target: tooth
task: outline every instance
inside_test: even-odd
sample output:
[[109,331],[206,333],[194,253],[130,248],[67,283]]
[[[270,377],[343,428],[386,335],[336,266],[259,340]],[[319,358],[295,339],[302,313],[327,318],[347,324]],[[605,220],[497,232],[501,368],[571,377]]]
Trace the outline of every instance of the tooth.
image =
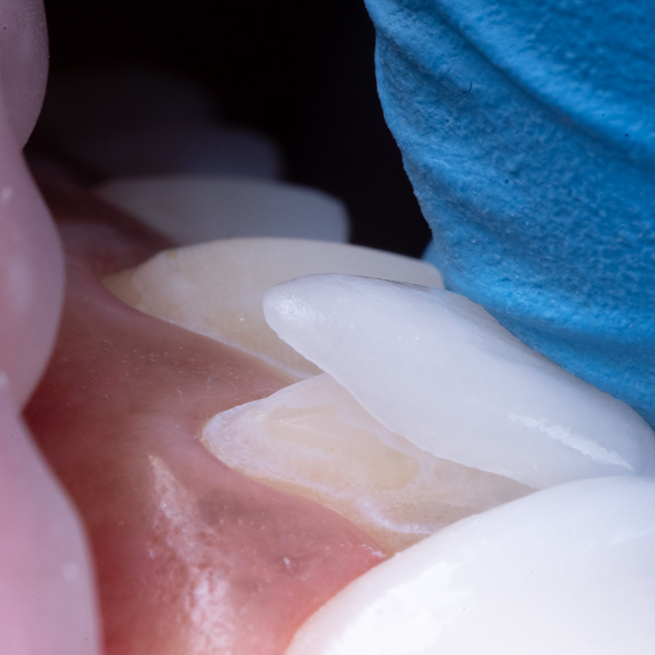
[[570,375],[517,340],[480,307],[458,295],[441,290],[335,274],[294,280],[271,289],[265,297],[264,312],[267,321],[280,337],[346,387],[380,423],[436,456],[511,478],[536,489],[584,477],[655,473],[655,438],[649,427],[631,408]]
[[321,371],[280,340],[266,323],[262,309],[262,298],[271,285],[297,277],[317,273],[341,272],[372,276],[387,275],[404,281],[441,286],[441,276],[435,267],[413,259],[360,247],[324,242],[314,242],[297,239],[262,239],[227,240],[163,252],[138,268],[105,278],[105,283],[115,295],[139,310],[262,357],[272,364],[299,378],[314,375]]
[[260,180],[210,176],[172,175],[165,176],[115,180],[99,188],[97,192],[100,197],[168,237],[175,243],[183,245],[227,238],[272,236],[301,238],[345,242],[348,237],[348,219],[345,207],[339,200],[321,192],[290,184]]
[[373,419],[349,393],[329,376],[322,374],[287,387],[267,398],[236,407],[217,415],[208,422],[202,433],[202,442],[224,463],[252,478],[284,491],[307,497],[338,512],[367,532],[389,553],[401,550],[465,516],[477,513],[527,494],[533,491],[513,481],[437,458],[417,448]]
[[285,655],[400,655],[477,653],[515,655],[530,653],[556,653],[605,655],[653,653],[655,625],[651,611],[655,603],[655,528],[652,518],[655,513],[655,480],[643,478],[623,477],[579,481],[546,490],[459,522],[382,564],[352,583],[320,610],[301,628]]

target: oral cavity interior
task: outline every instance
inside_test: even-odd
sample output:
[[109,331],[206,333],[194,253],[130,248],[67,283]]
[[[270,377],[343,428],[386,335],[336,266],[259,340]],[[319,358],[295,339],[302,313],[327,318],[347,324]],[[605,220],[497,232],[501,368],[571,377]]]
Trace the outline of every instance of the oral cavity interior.
[[344,275],[311,276],[282,284],[266,293],[264,309],[266,319],[280,337],[346,387],[375,418],[425,451],[461,464],[508,477],[537,489],[581,478],[614,475],[652,475],[655,471],[655,438],[650,428],[631,408],[569,374],[519,342],[479,306],[462,297],[443,290]]
[[[319,375],[289,387],[268,398],[231,409],[214,417],[204,428],[202,438],[209,450],[230,467],[280,490],[304,496],[342,514],[376,539],[389,552],[398,551],[459,519],[529,493],[531,489],[512,480],[436,457],[380,425],[344,388],[327,375]],[[142,311],[258,355],[296,377],[318,374],[320,370],[282,342],[266,324],[261,306],[265,292],[273,283],[312,273],[336,271],[391,277],[403,281],[440,285],[441,279],[437,270],[415,260],[358,247],[309,241],[261,238],[229,240],[163,252],[137,268],[104,279],[105,284],[119,297]]]
[[[346,246],[264,239],[218,243],[163,253],[144,265],[104,280],[107,286],[138,309],[265,357],[292,377],[307,377],[264,398],[226,408],[207,420],[199,436],[219,460],[259,483],[318,502],[350,520],[390,552],[405,550],[349,585],[299,630],[288,655],[391,655],[474,652],[525,653],[535,634],[546,652],[613,653],[625,643],[640,655],[652,639],[643,608],[652,606],[654,572],[643,561],[655,543],[649,519],[655,506],[655,483],[636,476],[655,472],[653,433],[630,408],[574,378],[518,342],[477,305],[442,290],[418,285],[413,271],[407,283],[344,275],[313,275],[282,283],[265,293],[271,283],[303,274],[363,265],[360,251]],[[634,617],[635,633],[624,640],[612,626],[614,589],[619,599],[638,599],[617,611],[617,624],[626,626]],[[263,295],[265,320],[312,365],[284,350],[266,326],[258,305]],[[368,268],[359,274],[390,276],[390,260]],[[645,572],[641,588],[636,575]]]
[[[205,427],[201,438],[210,451],[234,469],[278,489],[314,500],[352,520],[391,553],[406,548],[454,521],[520,497],[533,490],[576,478],[655,471],[653,433],[628,407],[574,378],[521,344],[475,304],[437,288],[441,282],[438,271],[414,260],[340,244],[264,238],[228,240],[163,252],[141,266],[103,279],[114,293],[139,310],[258,355],[296,379],[329,371],[283,389],[267,398],[218,413]],[[274,283],[309,274],[336,271],[397,278],[403,283],[347,275],[310,275],[267,290]],[[266,319],[293,348],[283,342],[266,323]]]

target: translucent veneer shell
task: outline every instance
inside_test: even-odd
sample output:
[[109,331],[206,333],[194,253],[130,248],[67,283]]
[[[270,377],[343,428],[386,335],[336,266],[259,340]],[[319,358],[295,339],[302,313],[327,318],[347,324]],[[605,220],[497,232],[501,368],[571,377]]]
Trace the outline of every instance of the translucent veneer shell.
[[437,456],[508,477],[537,489],[577,479],[613,475],[655,475],[655,434],[633,409],[570,374],[517,340],[480,306],[452,292],[420,286],[347,275],[317,275],[279,284],[267,293],[264,303],[265,318],[279,336],[347,388],[383,425]]

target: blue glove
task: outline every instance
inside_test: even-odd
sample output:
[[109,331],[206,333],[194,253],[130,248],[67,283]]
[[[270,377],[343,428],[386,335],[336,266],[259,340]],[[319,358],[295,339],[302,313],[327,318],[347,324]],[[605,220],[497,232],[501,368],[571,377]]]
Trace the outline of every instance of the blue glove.
[[632,405],[655,428],[655,44],[655,12],[646,0],[500,0],[365,0],[377,30],[376,58],[379,92],[387,121],[402,151],[405,167],[435,238],[426,256],[442,270],[448,287],[481,304],[516,336],[576,375]]

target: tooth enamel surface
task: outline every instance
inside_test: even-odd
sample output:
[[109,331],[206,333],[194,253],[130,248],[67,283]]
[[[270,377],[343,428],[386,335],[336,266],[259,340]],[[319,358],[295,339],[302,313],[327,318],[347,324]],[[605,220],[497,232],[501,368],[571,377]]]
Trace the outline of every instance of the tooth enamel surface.
[[461,464],[508,477],[536,489],[580,478],[630,474],[652,476],[655,472],[655,438],[649,427],[631,408],[575,378],[519,342],[480,307],[462,297],[445,291],[352,276],[335,275],[307,277],[277,286],[266,294],[264,308],[266,320],[281,338],[347,388],[375,418],[422,449]]
[[338,272],[372,276],[383,276],[403,281],[434,286],[442,286],[440,274],[434,267],[414,259],[350,245],[294,239],[232,239],[162,252],[141,266],[103,279],[108,288],[126,303],[144,312],[262,357],[272,364],[299,378],[315,375],[321,370],[279,339],[266,323],[262,309],[262,297],[272,285],[305,275]]
[[98,188],[96,192],[102,199],[116,206],[180,245],[185,245],[226,238],[271,236],[292,237],[342,242],[348,239],[348,216],[344,205],[336,198],[315,190],[285,183],[243,178],[193,175],[168,175],[114,180]]
[[362,528],[389,552],[395,552],[417,542],[448,524],[527,494],[532,490],[511,480],[434,457],[384,427],[369,415],[352,396],[329,376],[322,374],[287,387],[265,399],[249,403],[219,414],[209,421],[202,432],[202,441],[219,459],[232,468],[273,487],[312,499],[338,512]]
[[655,621],[652,614],[655,603],[655,524],[655,480],[643,478],[623,477],[580,481],[545,490],[453,525],[380,565],[351,584],[312,617],[297,634],[286,655],[523,655],[619,655],[651,655],[655,648]]

